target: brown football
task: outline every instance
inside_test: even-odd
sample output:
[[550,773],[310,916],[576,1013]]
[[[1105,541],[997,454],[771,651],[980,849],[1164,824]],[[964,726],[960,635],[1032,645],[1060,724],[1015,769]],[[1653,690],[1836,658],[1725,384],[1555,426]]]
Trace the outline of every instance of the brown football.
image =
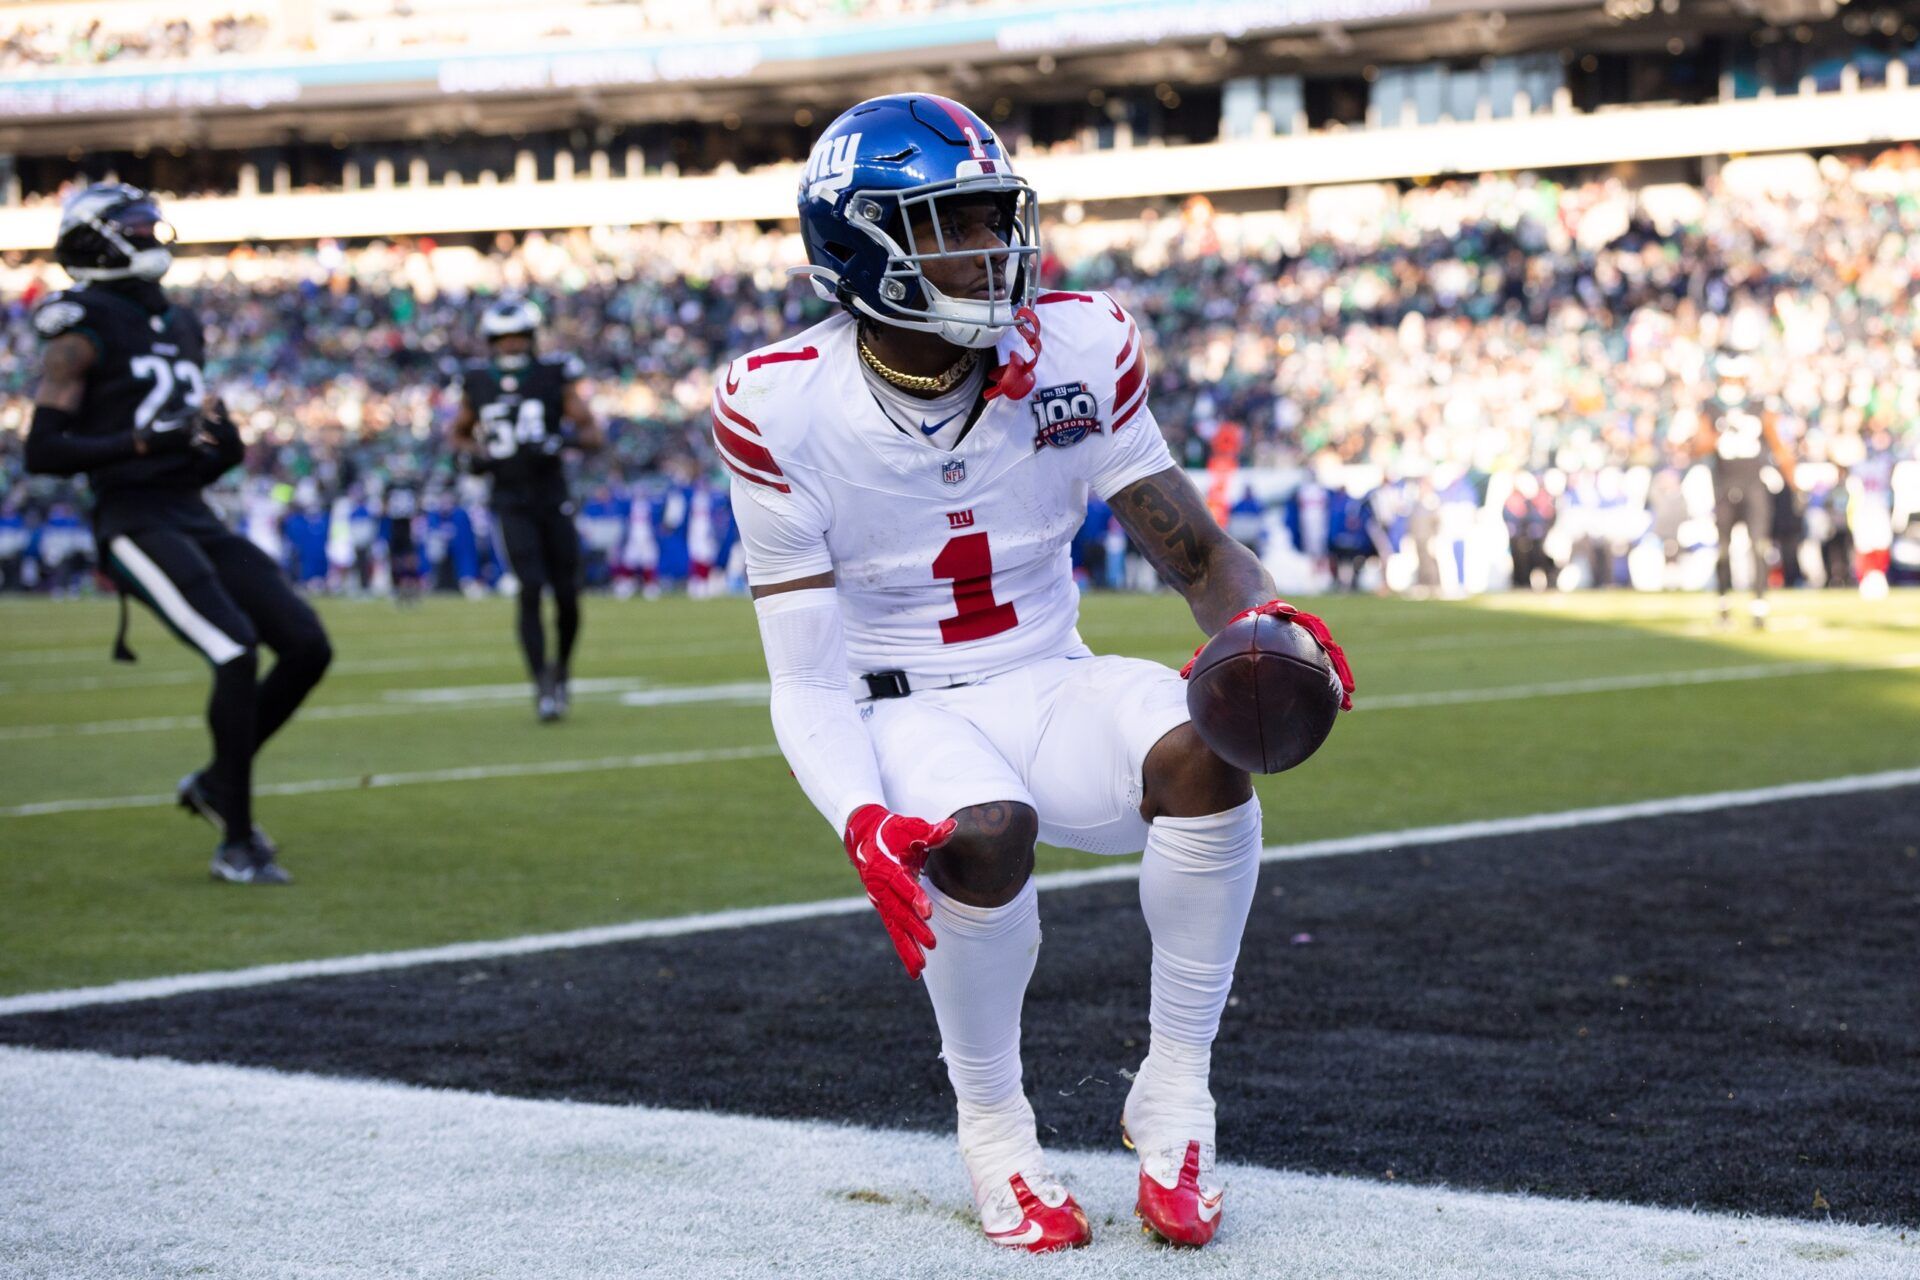
[[1304,629],[1281,618],[1255,614],[1230,624],[1208,642],[1196,658],[1188,681],[1187,702],[1191,720],[1204,742],[1226,762],[1255,773],[1277,773],[1303,763],[1326,740],[1340,708],[1341,687],[1326,653]]

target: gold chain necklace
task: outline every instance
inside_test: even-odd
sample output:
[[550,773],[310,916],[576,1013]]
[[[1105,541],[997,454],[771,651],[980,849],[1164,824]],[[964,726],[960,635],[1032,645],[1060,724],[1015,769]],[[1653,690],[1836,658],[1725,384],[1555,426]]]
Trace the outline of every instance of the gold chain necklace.
[[883,363],[870,348],[862,335],[858,339],[858,349],[863,362],[875,373],[888,382],[905,390],[937,395],[950,390],[961,382],[973,369],[978,359],[977,351],[969,350],[950,368],[938,375],[914,375],[895,370]]

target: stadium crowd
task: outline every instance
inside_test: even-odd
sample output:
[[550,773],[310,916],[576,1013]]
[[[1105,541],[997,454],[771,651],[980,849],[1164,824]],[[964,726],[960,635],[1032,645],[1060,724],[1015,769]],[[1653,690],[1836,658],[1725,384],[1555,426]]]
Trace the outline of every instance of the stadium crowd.
[[0,72],[145,60],[205,60],[236,53],[313,52],[343,56],[410,47],[500,43],[501,36],[541,39],[629,39],[713,29],[770,27],[781,30],[839,22],[905,19],[981,4],[988,0],[713,0],[701,5],[673,0],[576,0],[529,11],[526,6],[500,4],[498,17],[512,25],[503,31],[498,21],[475,22],[471,2],[458,9],[381,0],[376,4],[344,0],[327,8],[322,22],[292,37],[265,13],[252,12],[211,17],[191,11],[141,21],[99,18],[76,4],[73,17],[63,21],[41,19],[14,22],[0,39]]
[[[1829,159],[1796,174],[1698,189],[1494,177],[1402,191],[1373,187],[1317,192],[1286,213],[1220,215],[1202,200],[1126,223],[1085,220],[1072,208],[1052,212],[1044,271],[1049,288],[1112,290],[1150,329],[1155,411],[1179,459],[1210,474],[1215,507],[1299,589],[1328,581],[1448,592],[1500,585],[1702,585],[1716,540],[1698,447],[1722,357],[1738,352],[1757,370],[1753,383],[1801,465],[1800,503],[1780,503],[1781,580],[1850,581],[1849,531],[1881,509],[1897,528],[1915,508],[1920,432],[1920,152],[1904,148],[1863,164]],[[784,275],[802,257],[796,234],[735,226],[578,231],[473,247],[429,242],[260,250],[181,260],[167,284],[200,311],[209,330],[209,374],[253,441],[246,469],[223,482],[231,511],[307,580],[354,590],[379,584],[381,493],[396,482],[421,490],[426,546],[443,582],[481,589],[494,575],[479,482],[458,476],[442,440],[458,360],[478,353],[477,314],[498,293],[528,293],[547,310],[546,346],[582,356],[612,446],[581,473],[582,530],[597,577],[632,583],[705,576],[727,564],[725,497],[704,428],[714,369],[725,359],[823,316],[826,306]],[[36,346],[28,315],[58,271],[23,263],[8,268],[0,376],[0,573],[10,585],[82,583],[88,550],[77,493],[21,475],[19,452]],[[1080,552],[1092,582],[1127,585],[1144,572],[1096,504]],[[475,550],[453,563],[455,532]]]
[[0,72],[13,72],[36,67],[101,64],[135,60],[179,60],[258,51],[267,46],[270,30],[268,20],[258,13],[228,14],[212,18],[183,14],[142,23],[111,22],[85,13],[65,23],[41,21],[16,22],[0,42]]

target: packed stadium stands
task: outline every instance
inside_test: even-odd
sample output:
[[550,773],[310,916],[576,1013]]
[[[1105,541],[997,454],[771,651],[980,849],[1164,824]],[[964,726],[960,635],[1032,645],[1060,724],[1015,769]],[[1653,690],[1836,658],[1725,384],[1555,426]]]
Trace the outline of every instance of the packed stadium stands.
[[[1714,357],[1733,350],[1757,357],[1758,383],[1806,466],[1816,581],[1828,574],[1818,549],[1845,529],[1849,474],[1884,475],[1862,500],[1889,502],[1900,524],[1920,502],[1911,455],[1920,416],[1920,316],[1912,302],[1920,260],[1920,152],[1903,147],[1866,161],[1735,165],[1706,188],[1498,177],[1409,189],[1329,188],[1289,212],[1226,213],[1197,198],[1167,216],[1053,222],[1046,273],[1055,287],[1112,290],[1150,325],[1157,413],[1187,465],[1249,469],[1216,499],[1223,511],[1253,485],[1239,516],[1250,541],[1286,540],[1329,570],[1334,529],[1303,528],[1294,491],[1306,475],[1359,502],[1353,518],[1378,524],[1365,555],[1415,544],[1393,584],[1453,589],[1490,586],[1508,577],[1506,509],[1518,474],[1534,476],[1556,514],[1538,532],[1567,583],[1666,582],[1658,570],[1628,568],[1635,548],[1708,549],[1714,536],[1698,510],[1660,501],[1694,465],[1693,435],[1715,389]],[[657,522],[665,490],[706,495],[716,471],[703,424],[713,370],[726,356],[821,317],[824,306],[783,274],[802,259],[796,235],[739,225],[542,234],[479,248],[422,241],[357,247],[248,248],[181,261],[173,278],[209,324],[212,377],[256,441],[246,481],[230,480],[234,503],[265,524],[295,504],[368,504],[394,473],[426,482],[434,508],[458,500],[456,476],[441,437],[455,404],[448,383],[459,359],[475,352],[477,312],[500,292],[528,292],[549,309],[551,345],[583,357],[615,445],[583,478],[615,506],[617,530],[593,529],[613,568],[625,569],[634,492]],[[9,271],[0,462],[14,542],[74,494],[19,476],[18,444],[35,345],[27,315],[60,274],[28,264]],[[1123,560],[1101,553],[1102,581],[1126,581]],[[1455,557],[1430,554],[1444,527]]]
[[[254,442],[247,478],[227,484],[235,515],[262,531],[303,505],[351,515],[396,474],[426,486],[429,506],[479,506],[476,485],[457,481],[440,437],[453,410],[448,382],[488,298],[526,291],[548,308],[551,344],[582,356],[614,443],[582,479],[607,491],[591,533],[611,571],[637,569],[685,507],[719,518],[706,557],[724,556],[724,504],[701,423],[714,366],[726,355],[818,319],[823,305],[784,276],[802,257],[788,217],[798,161],[842,101],[911,74],[976,102],[1006,134],[1047,204],[1050,285],[1114,291],[1150,327],[1158,414],[1183,462],[1215,473],[1214,504],[1308,586],[1385,557],[1364,581],[1450,592],[1512,582],[1698,584],[1713,543],[1693,443],[1721,353],[1748,352],[1802,462],[1807,577],[1844,581],[1847,502],[1885,505],[1897,525],[1920,503],[1920,378],[1913,304],[1920,160],[1897,140],[1920,137],[1920,29],[1894,4],[1567,1],[1466,7],[1446,0],[1345,0],[1168,8],[1130,0],[728,0],[717,5],[259,1],[213,12],[150,0],[95,6],[36,0],[3,10],[0,78],[0,573],[8,586],[85,583],[79,493],[19,475],[34,353],[30,306],[63,279],[41,257],[62,191],[109,174],[161,190],[189,250],[169,277],[209,325],[213,376]],[[1138,580],[1095,510],[1084,543],[1093,582]]]

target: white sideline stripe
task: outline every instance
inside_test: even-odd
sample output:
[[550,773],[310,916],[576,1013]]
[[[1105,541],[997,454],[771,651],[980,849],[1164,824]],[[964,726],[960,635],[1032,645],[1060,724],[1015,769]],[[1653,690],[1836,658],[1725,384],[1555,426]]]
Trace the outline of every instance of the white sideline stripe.
[[[763,745],[544,762],[474,766],[404,773],[376,774],[265,785],[254,788],[255,796],[287,796],[428,784],[571,774],[751,759],[779,754],[777,746]],[[22,818],[66,813],[175,805],[178,797],[168,794],[55,801],[0,808],[0,817]]]
[[134,576],[165,617],[216,665],[223,665],[244,653],[246,648],[227,635],[196,610],[181,594],[162,569],[156,564],[125,534],[112,539],[109,545],[111,555]]
[[[298,713],[302,722],[345,720],[417,714],[425,703],[436,711],[497,710],[501,704],[527,698],[531,686],[524,682],[508,685],[453,686],[442,689],[389,691],[382,702],[305,707]],[[611,678],[575,681],[570,687],[577,701],[587,701],[625,691],[619,705],[640,707],[764,700],[768,692],[765,684],[645,687],[648,681]],[[0,726],[0,742],[150,732],[205,730],[205,716],[178,715],[88,722]]]
[[[382,697],[392,703],[444,705],[486,701],[512,701],[526,698],[533,689],[530,680],[506,683],[389,690]],[[601,677],[570,680],[568,689],[574,695],[629,692],[647,687],[648,681],[633,677]]]
[[[184,669],[23,680],[0,681],[0,693],[23,692],[70,692],[201,683],[207,678],[203,671]],[[515,667],[520,659],[509,650],[501,649],[490,653],[444,654],[428,657],[403,657],[347,660],[334,662],[328,669],[329,677],[352,676],[492,667]]]
[[[277,964],[0,997],[0,1017],[267,984],[297,979],[347,975],[447,962],[482,960],[835,916],[871,909],[865,896],[722,911],[486,941]],[[1260,856],[1263,863],[1367,853],[1475,839],[1485,839],[1780,802],[1870,792],[1920,784],[1920,767],[1741,790],[1714,792],[1587,808],[1358,835],[1266,847]],[[1034,876],[1037,889],[1048,891],[1138,879],[1138,862],[1127,861],[1101,867]]]
[[[1131,1217],[1139,1166],[1120,1149],[1049,1153],[1095,1225],[1093,1245],[1072,1257],[1040,1260],[987,1244],[976,1225],[953,1136],[704,1112],[517,1098],[227,1066],[9,1048],[0,1055],[0,1202],[8,1205],[4,1254],[18,1275],[96,1280],[202,1271],[231,1280],[281,1280],[294,1276],[668,1277],[755,1280],[774,1274],[854,1280],[1034,1280],[1042,1274],[1124,1280],[1204,1275],[1217,1280],[1408,1280],[1604,1280],[1674,1274],[1692,1280],[1911,1280],[1916,1253],[1910,1230],[1458,1190],[1222,1164],[1229,1192],[1222,1234],[1201,1258],[1175,1257],[1143,1240]],[[1030,1064],[1037,1092],[1067,1083]],[[1119,1110],[1118,1074],[1087,1087],[1106,1087]]]
[[1843,673],[1920,668],[1920,654],[1901,654],[1882,659],[1869,659],[1856,662],[1811,661],[1784,663],[1765,663],[1667,672],[1645,673],[1486,688],[1409,693],[1368,698],[1362,691],[1355,696],[1355,710],[1369,709],[1386,710],[1516,700],[1538,697],[1573,695]]
[[[1371,696],[1362,693],[1355,710],[1390,710],[1695,685],[1812,675],[1920,668],[1920,653],[1856,662],[1805,662],[1758,664],[1505,686]],[[302,720],[352,719],[413,712],[423,702],[439,709],[480,709],[527,694],[526,684],[453,686],[440,689],[391,691],[385,703],[330,706],[302,710]],[[0,727],[0,741],[204,728],[203,716],[171,716],[63,724],[42,724]],[[618,699],[620,705],[640,707],[752,701],[768,697],[768,684],[748,681],[696,686],[667,686],[629,690]],[[615,692],[642,681],[609,680],[576,682],[575,693]]]

